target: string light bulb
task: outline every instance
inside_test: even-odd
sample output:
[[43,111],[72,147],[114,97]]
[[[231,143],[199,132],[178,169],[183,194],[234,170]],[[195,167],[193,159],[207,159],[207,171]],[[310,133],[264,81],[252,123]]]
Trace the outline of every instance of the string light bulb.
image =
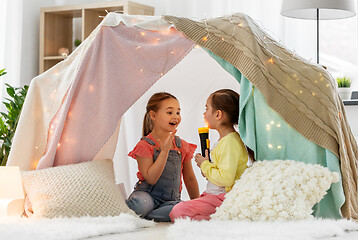
[[36,169],[38,165],[39,161],[40,160],[38,160],[34,162],[33,165],[33,169]]
[[93,85],[89,85],[89,91],[90,93],[94,92],[94,86]]

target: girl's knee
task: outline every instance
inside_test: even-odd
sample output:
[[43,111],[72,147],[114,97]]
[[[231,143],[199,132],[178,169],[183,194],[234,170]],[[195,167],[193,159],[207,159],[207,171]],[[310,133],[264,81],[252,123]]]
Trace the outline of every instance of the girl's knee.
[[130,195],[126,201],[127,206],[131,209],[138,215],[142,217],[145,217],[148,213],[154,209],[154,203],[153,199],[149,193],[142,191],[135,191]]
[[173,223],[175,219],[179,218],[183,218],[188,216],[188,207],[186,202],[181,202],[177,204],[172,208],[172,209],[169,215],[170,218]]

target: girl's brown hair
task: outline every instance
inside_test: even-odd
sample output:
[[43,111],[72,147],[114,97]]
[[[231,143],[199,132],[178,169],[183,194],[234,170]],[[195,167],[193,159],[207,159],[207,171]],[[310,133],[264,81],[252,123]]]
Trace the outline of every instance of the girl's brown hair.
[[220,110],[224,112],[228,117],[229,123],[223,123],[226,124],[234,125],[238,124],[239,112],[239,105],[240,95],[234,91],[230,89],[222,89],[216,91],[210,95],[211,99],[211,103],[213,110]]
[[172,98],[177,100],[177,98],[171,94],[166,92],[158,92],[151,96],[151,97],[148,101],[146,108],[146,111],[143,122],[143,130],[142,134],[143,136],[147,136],[153,129],[153,125],[149,112],[152,111],[157,112],[160,107],[160,103],[164,100]]
[[[211,97],[211,103],[213,110],[220,110],[224,112],[225,112],[228,117],[229,123],[223,123],[227,125],[230,124],[233,126],[238,124],[239,114],[239,107],[240,95],[234,91],[230,89],[222,89],[216,91],[210,95]],[[250,148],[246,146],[248,153],[248,154],[252,160],[253,161],[255,161],[254,152]]]

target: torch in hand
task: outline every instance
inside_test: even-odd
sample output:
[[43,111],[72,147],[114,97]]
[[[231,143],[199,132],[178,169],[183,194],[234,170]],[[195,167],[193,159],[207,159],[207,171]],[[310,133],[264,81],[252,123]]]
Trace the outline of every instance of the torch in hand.
[[201,147],[202,156],[205,157],[205,150],[208,150],[208,157],[210,162],[211,162],[210,155],[210,147],[209,132],[209,128],[207,127],[201,127],[203,128],[198,128],[199,135],[200,139]]

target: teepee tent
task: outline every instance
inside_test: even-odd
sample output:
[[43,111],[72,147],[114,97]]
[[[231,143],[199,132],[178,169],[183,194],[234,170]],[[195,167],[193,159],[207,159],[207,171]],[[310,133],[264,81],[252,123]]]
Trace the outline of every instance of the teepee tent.
[[[315,216],[337,218],[341,216],[358,220],[357,178],[357,145],[347,122],[343,105],[337,93],[334,80],[322,67],[311,63],[294,54],[269,36],[248,16],[241,14],[201,21],[169,16],[160,17],[126,16],[110,12],[102,22],[83,43],[65,60],[34,79],[31,84],[14,138],[12,150],[7,165],[18,165],[23,170],[40,169],[61,165],[106,158],[123,158],[129,150],[123,147],[120,140],[131,134],[131,119],[141,120],[144,113],[130,115],[131,107],[148,99],[142,98],[165,80],[174,89],[181,85],[181,77],[190,79],[180,88],[195,89],[192,95],[177,96],[181,102],[184,98],[193,105],[197,105],[195,100],[206,99],[212,91],[211,86],[232,87],[235,79],[240,96],[239,132],[246,145],[254,150],[256,160],[290,159],[322,165],[341,174],[341,181],[333,185],[315,209]],[[195,60],[201,62],[201,74],[191,74],[190,67]],[[212,67],[223,69],[218,76],[211,76]],[[124,169],[123,159],[119,159],[115,168]],[[202,113],[191,112],[199,117]],[[196,132],[192,131],[192,136],[197,137]],[[201,46],[200,53],[195,45]]]

